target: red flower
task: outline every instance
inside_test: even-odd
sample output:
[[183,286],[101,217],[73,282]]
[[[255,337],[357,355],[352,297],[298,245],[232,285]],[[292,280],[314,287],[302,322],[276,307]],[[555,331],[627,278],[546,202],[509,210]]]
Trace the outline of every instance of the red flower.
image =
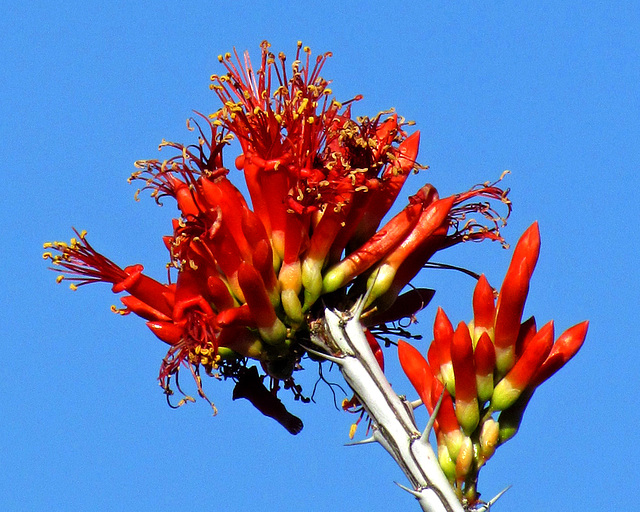
[[[300,397],[292,376],[305,352],[300,342],[308,338],[309,324],[321,315],[324,306],[348,306],[370,286],[373,293],[365,315],[373,326],[415,314],[426,302],[424,293],[407,292],[394,309],[400,291],[437,251],[466,240],[502,240],[498,229],[503,220],[493,209],[491,201],[501,201],[511,210],[505,192],[493,184],[441,199],[433,186],[424,186],[401,212],[380,228],[409,174],[418,168],[419,132],[407,135],[405,122],[392,112],[352,119],[350,101],[342,104],[331,97],[330,83],[319,75],[330,53],[312,59],[310,50],[299,43],[293,64],[287,67],[285,54],[273,55],[265,41],[257,68],[248,57],[219,56],[227,74],[211,76],[211,86],[223,105],[213,114],[188,123],[188,129],[197,131],[199,143],[187,146],[163,140],[159,148],[171,147],[178,153],[167,160],[139,160],[130,181],[141,181],[158,203],[166,196],[174,198],[182,215],[173,221],[173,234],[162,239],[169,252],[170,281],[164,285],[142,274],[142,266],[121,268],[94,250],[83,234],[69,244],[46,244],[55,269],[75,286],[100,281],[112,283],[114,292],[126,292],[122,314],[132,312],[144,318],[153,333],[171,346],[160,371],[160,381],[168,394],[170,380],[183,367],[190,368],[201,390],[199,371],[237,381],[249,359],[257,360],[272,380],[273,390],[281,380]],[[238,139],[242,151],[234,164],[244,175],[252,207],[228,178],[223,155],[232,138]],[[469,219],[472,212],[486,217],[487,227]]]

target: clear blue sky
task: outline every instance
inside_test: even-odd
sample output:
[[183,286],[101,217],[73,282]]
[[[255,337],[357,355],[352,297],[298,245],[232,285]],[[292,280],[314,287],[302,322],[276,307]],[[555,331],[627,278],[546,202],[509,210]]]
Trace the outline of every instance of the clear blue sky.
[[[500,449],[481,473],[479,487],[486,499],[513,483],[496,511],[630,510],[635,507],[639,450],[637,307],[639,303],[637,197],[640,156],[640,10],[637,2],[345,2],[245,2],[42,2],[10,2],[0,19],[0,102],[4,235],[1,326],[0,507],[3,511],[60,510],[181,510],[361,511],[418,510],[413,500],[391,483],[404,477],[379,446],[344,448],[352,416],[334,409],[328,388],[320,387],[315,404],[290,406],[305,422],[305,430],[295,438],[243,402],[230,402],[231,383],[205,383],[220,412],[214,419],[204,401],[175,411],[168,408],[155,378],[166,348],[135,317],[120,318],[108,310],[116,300],[107,286],[87,287],[76,293],[56,284],[41,257],[42,241],[69,238],[71,225],[88,230],[91,242],[122,264],[143,263],[149,272],[162,278],[166,255],[160,237],[170,232],[171,202],[159,209],[148,198],[137,204],[127,178],[136,159],[156,157],[160,139],[191,141],[184,122],[194,108],[208,113],[218,107],[207,78],[221,69],[215,57],[233,47],[257,53],[260,40],[269,39],[275,50],[293,53],[298,38],[317,52],[334,51],[324,73],[339,100],[363,93],[358,112],[372,114],[393,106],[423,131],[420,161],[432,168],[411,181],[414,188],[429,180],[446,195],[498,177],[506,168],[515,210],[504,234],[512,243],[533,220],[539,220],[544,244],[526,310],[543,323],[554,317],[558,331],[590,318],[588,341],[578,356],[535,395],[518,436]],[[433,304],[443,305],[455,321],[470,319],[472,280],[462,276],[430,270],[420,283],[438,288]],[[441,254],[438,259],[486,272],[493,284],[499,284],[511,255],[496,244],[473,244]],[[398,392],[410,392],[409,383],[398,373],[394,352],[388,352],[390,379]],[[436,307],[423,311],[418,327],[428,339]],[[306,384],[313,386],[315,370],[310,366]]]

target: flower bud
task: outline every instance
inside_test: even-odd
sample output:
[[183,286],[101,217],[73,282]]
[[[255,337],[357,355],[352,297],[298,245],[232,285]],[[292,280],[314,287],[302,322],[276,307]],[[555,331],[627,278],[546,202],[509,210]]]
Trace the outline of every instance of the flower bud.
[[474,330],[473,337],[474,343],[477,343],[483,332],[488,333],[490,338],[492,337],[494,332],[495,312],[495,302],[493,290],[483,273],[478,280],[477,284],[474,290],[473,299],[474,322],[473,320]]
[[551,321],[540,329],[536,335],[527,346],[525,351],[515,365],[509,372],[495,387],[491,401],[491,407],[495,410],[504,410],[512,406],[521,394],[527,387],[535,374],[547,357],[553,345],[553,322]]
[[438,363],[438,367],[432,366],[434,374],[438,374],[445,385],[450,394],[455,394],[455,382],[453,368],[451,361],[451,345],[454,333],[452,324],[443,309],[439,307],[437,311],[434,326],[434,339],[428,353],[429,359],[433,358]]
[[472,342],[468,327],[464,322],[460,322],[454,333],[451,348],[451,355],[455,380],[455,394],[456,416],[465,433],[470,436],[479,423],[479,409],[477,397],[476,375]]
[[450,483],[454,484],[456,476],[456,463],[452,459],[448,450],[443,434],[439,433],[437,437],[437,453],[439,465]]
[[476,374],[476,384],[478,397],[481,403],[488,401],[492,397],[494,386],[495,352],[494,346],[490,339],[489,335],[485,330],[481,335],[475,348],[474,355]]
[[472,440],[470,438],[466,437],[463,442],[456,458],[456,463],[455,467],[456,479],[459,484],[465,480],[472,467],[474,457]]
[[480,449],[480,456],[482,460],[483,465],[494,453],[499,441],[499,424],[494,419],[490,418],[483,422],[479,437]]

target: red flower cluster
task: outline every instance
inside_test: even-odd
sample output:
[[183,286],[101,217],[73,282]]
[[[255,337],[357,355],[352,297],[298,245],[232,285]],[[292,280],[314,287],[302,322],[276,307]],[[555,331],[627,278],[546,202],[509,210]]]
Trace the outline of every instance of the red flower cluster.
[[[526,406],[537,387],[551,376],[576,354],[584,342],[588,325],[586,321],[568,329],[555,342],[552,320],[537,331],[534,317],[522,322],[522,315],[531,277],[539,255],[540,241],[538,226],[535,222],[522,236],[517,245],[496,302],[493,290],[484,275],[479,278],[473,297],[474,320],[468,324],[462,322],[454,329],[442,308],[437,311],[434,328],[434,338],[428,351],[428,361],[411,345],[400,341],[398,348],[400,361],[405,372],[431,414],[442,394],[442,401],[435,424],[440,465],[458,492],[472,504],[477,500],[476,486],[478,471],[493,454],[497,447],[515,435]],[[492,415],[499,412],[497,420]]]
[[[167,160],[140,160],[131,180],[141,180],[157,201],[166,195],[175,199],[182,215],[173,221],[173,234],[163,238],[177,279],[164,285],[143,274],[140,264],[122,268],[95,251],[82,232],[68,244],[59,242],[44,244],[56,270],[75,287],[97,281],[112,283],[114,292],[125,292],[122,314],[132,312],[145,319],[152,332],[170,347],[159,374],[162,386],[168,390],[169,380],[183,367],[189,367],[200,387],[200,368],[208,374],[239,379],[250,358],[259,361],[272,380],[272,390],[282,381],[292,386],[292,373],[305,353],[299,342],[308,338],[309,326],[327,304],[346,307],[368,288],[373,288],[367,313],[379,323],[413,314],[393,307],[400,292],[436,251],[466,240],[501,239],[498,229],[503,220],[488,202],[495,199],[510,207],[504,191],[494,185],[478,186],[467,192],[441,199],[433,186],[425,185],[396,216],[379,228],[410,173],[420,167],[416,163],[420,133],[406,134],[406,124],[394,113],[381,113],[372,118],[352,118],[350,101],[343,105],[331,98],[330,84],[319,75],[329,53],[312,60],[310,50],[299,43],[294,62],[288,68],[284,54],[273,55],[265,41],[257,70],[248,57],[219,56],[227,74],[210,78],[223,107],[188,127],[199,132],[198,144],[188,146],[164,141],[159,147],[173,147],[178,153]],[[223,151],[232,138],[238,139],[242,150],[234,165],[243,172],[250,197],[250,205],[228,178],[223,162]],[[486,226],[468,217],[474,212],[485,218]]]

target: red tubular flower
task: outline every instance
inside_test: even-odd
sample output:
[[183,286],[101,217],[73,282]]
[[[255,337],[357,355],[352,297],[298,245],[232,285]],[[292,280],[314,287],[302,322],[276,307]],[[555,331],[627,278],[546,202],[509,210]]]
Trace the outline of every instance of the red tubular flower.
[[[452,459],[456,460],[461,447],[466,437],[462,431],[458,422],[454,407],[453,400],[449,392],[445,390],[440,409],[437,416],[437,429],[443,434],[448,451]],[[432,382],[432,388],[431,403],[436,404],[443,392],[444,388],[442,384],[438,379],[434,378]]]
[[302,250],[304,233],[302,225],[296,217],[289,216],[287,224],[285,249],[283,262],[278,275],[278,279],[281,287],[281,300],[284,310],[287,315],[293,322],[300,323],[303,321],[303,311],[302,304],[299,297],[303,285],[302,278],[302,266],[299,256]]
[[549,378],[567,363],[578,351],[582,346],[586,337],[589,322],[585,321],[566,330],[558,339],[554,344],[547,358],[538,370],[532,380],[532,387],[537,387]]
[[521,318],[529,288],[529,282],[539,255],[540,241],[538,226],[535,222],[523,235],[516,246],[512,260],[500,291],[498,299],[495,326],[495,341],[498,373],[504,374],[512,367],[515,361],[515,347],[520,327]]
[[214,180],[203,177],[198,180],[199,188],[203,197],[206,201],[211,209],[220,208],[221,215],[224,223],[229,228],[229,232],[233,239],[244,261],[251,261],[252,249],[250,245],[245,237],[243,227],[243,219],[248,208],[243,196],[231,183],[226,176],[221,176]]
[[253,265],[259,272],[269,295],[272,304],[276,307],[280,304],[280,289],[278,279],[273,268],[273,253],[269,242],[265,240],[261,240],[254,246],[255,250],[253,256]]
[[474,332],[473,337],[476,344],[483,333],[487,333],[491,339],[494,335],[495,309],[495,302],[493,289],[489,284],[484,274],[482,274],[479,279],[474,291],[473,298],[474,324]]
[[290,183],[285,171],[277,168],[276,163],[273,170],[267,170],[270,164],[266,162],[264,167],[254,163],[257,158],[253,156],[250,163],[245,160],[245,171],[249,165],[258,165],[259,170],[255,171],[261,176],[260,184],[267,207],[269,216],[269,224],[271,228],[270,236],[275,251],[282,259],[284,256],[287,221],[287,208],[286,199],[290,187]]
[[430,363],[433,359],[432,367],[437,376],[439,374],[449,393],[455,394],[455,388],[451,352],[451,346],[453,342],[454,330],[450,321],[443,309],[439,307],[436,314],[434,325],[434,339],[428,352],[428,356]]
[[165,314],[157,310],[141,300],[133,296],[125,296],[120,298],[121,302],[123,303],[127,310],[132,312],[144,319],[149,320],[169,321],[172,319]]
[[476,345],[474,353],[474,358],[476,373],[476,381],[478,396],[481,403],[488,401],[492,397],[494,386],[495,354],[495,348],[487,332],[483,332]]
[[364,245],[327,271],[324,276],[322,293],[330,293],[344,286],[356,277],[364,272],[386,255],[398,242],[402,240],[413,227],[418,220],[422,207],[420,203],[415,202],[409,205],[392,219]]
[[252,260],[253,264],[260,273],[273,305],[276,307],[280,304],[280,292],[278,280],[274,268],[280,265],[279,258],[274,255],[271,245],[264,226],[256,214],[249,210],[243,210],[242,229],[249,244],[253,249]]
[[428,206],[420,216],[417,223],[403,241],[391,251],[381,260],[376,269],[369,279],[367,289],[371,288],[369,302],[370,303],[389,290],[399,267],[412,253],[420,259],[420,267],[427,261],[422,261],[423,256],[419,252],[420,247],[433,233],[447,218],[453,204],[454,197],[436,201]]
[[166,314],[169,310],[169,306],[165,296],[171,293],[169,289],[164,285],[142,273],[143,268],[141,264],[125,267],[124,271],[128,276],[123,280],[113,285],[112,292],[119,293],[122,291],[126,291],[155,309]]
[[201,210],[195,200],[193,193],[187,184],[170,174],[168,174],[167,179],[173,190],[173,194],[176,200],[178,207],[185,218],[198,216]]
[[247,305],[259,331],[262,339],[266,342],[272,344],[279,344],[283,342],[286,336],[286,328],[283,323],[279,320],[269,298],[267,291],[257,270],[248,264],[244,263],[239,268],[238,274],[239,284],[243,292]]
[[112,289],[115,294],[125,290],[151,308],[165,315],[172,314],[167,297],[173,294],[168,287],[143,274],[143,265],[133,265],[123,269],[107,258],[98,253],[87,241],[85,237],[85,232],[80,233],[74,230],[79,239],[72,239],[70,244],[59,242],[43,244],[45,249],[54,249],[62,254],[54,256],[51,252],[45,252],[43,258],[52,260],[54,266],[62,267],[61,273],[58,277],[58,283],[65,279],[71,282],[70,286],[74,291],[77,287],[96,282],[105,282],[113,284]]
[[[384,217],[392,206],[411,171],[415,166],[415,162],[418,152],[420,140],[420,132],[415,132],[401,143],[398,148],[399,155],[395,165],[388,167],[382,175],[381,185],[373,190],[367,195],[368,201],[361,209],[361,217],[358,222],[353,222],[353,235],[348,243],[357,247],[363,244],[374,235]],[[347,246],[345,241],[343,247]]]
[[412,385],[430,412],[434,409],[431,400],[432,385],[434,378],[431,369],[423,357],[416,348],[400,339],[398,345],[398,354],[400,363],[405,374],[409,379]]
[[210,317],[214,317],[214,312],[210,304],[203,295],[204,288],[208,283],[200,281],[199,277],[193,269],[187,267],[178,274],[178,280],[176,288],[176,298],[172,314],[172,317],[176,320],[182,320],[185,316],[187,311],[192,308],[198,309],[206,315]]
[[237,303],[229,291],[229,289],[221,277],[214,275],[210,275],[207,280],[208,295],[210,298],[212,303],[218,312],[233,308]]
[[540,329],[528,345],[520,358],[503,379],[496,385],[492,396],[491,407],[495,410],[503,410],[508,408],[513,405],[522,392],[527,388],[536,373],[547,357],[553,345],[553,320]]
[[539,256],[541,240],[538,222],[536,220],[523,234],[520,238],[513,253],[512,261],[516,261],[528,258],[531,272],[530,277],[536,265]]
[[148,321],[146,324],[153,333],[161,340],[170,345],[176,345],[181,341],[185,334],[183,325],[182,327],[172,322],[164,321]]
[[217,323],[224,328],[229,327],[247,327],[253,329],[257,328],[256,321],[252,314],[251,310],[248,304],[246,303],[236,307],[222,311],[217,315]]
[[314,304],[321,294],[323,285],[322,270],[328,254],[337,235],[341,229],[350,210],[351,197],[341,198],[340,204],[345,206],[327,207],[324,211],[320,220],[314,229],[313,234],[310,240],[308,252],[302,264],[302,281],[305,291],[304,309],[307,310]]
[[[497,199],[506,204],[510,212],[510,203],[504,196],[504,191],[494,186],[480,186],[473,188],[467,192],[452,197],[453,204],[446,218],[429,236],[424,236],[416,247],[400,265],[388,289],[376,301],[378,306],[383,308],[394,301],[404,286],[408,284],[427,263],[436,252],[462,242],[470,241],[494,240],[504,242],[499,232],[499,223],[505,221],[484,202],[466,202],[472,199],[486,198],[491,199]],[[490,228],[468,218],[472,213],[479,213],[492,222],[494,226]],[[428,192],[433,198],[437,200],[437,192],[433,189]],[[431,200],[425,197],[424,204],[431,204]],[[464,226],[459,226],[464,219]],[[455,228],[450,232],[451,227]]]
[[464,322],[460,322],[454,333],[451,348],[451,357],[455,381],[455,394],[456,416],[459,423],[467,435],[471,435],[479,423],[479,409],[477,397],[476,372],[475,368],[473,346],[468,327]]

